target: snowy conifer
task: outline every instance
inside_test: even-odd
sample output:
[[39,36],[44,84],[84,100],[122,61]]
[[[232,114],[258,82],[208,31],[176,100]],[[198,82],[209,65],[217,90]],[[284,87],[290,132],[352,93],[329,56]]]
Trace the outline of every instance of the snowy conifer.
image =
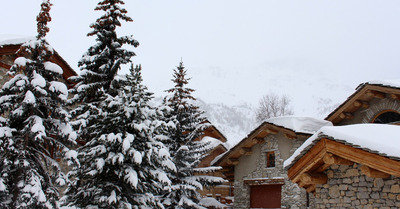
[[166,208],[204,208],[198,204],[200,196],[197,190],[201,189],[205,186],[209,186],[225,181],[221,178],[204,175],[195,175],[196,172],[201,170],[202,174],[216,170],[212,167],[199,169],[196,168],[202,159],[210,150],[209,143],[205,143],[199,140],[202,135],[204,130],[210,125],[203,116],[203,112],[193,103],[195,99],[191,94],[194,90],[186,87],[190,79],[186,77],[186,71],[181,61],[179,65],[174,71],[173,80],[175,87],[168,90],[169,95],[164,100],[164,105],[170,106],[170,110],[166,114],[164,119],[170,126],[168,137],[170,137],[163,142],[169,149],[173,161],[178,172],[169,173],[172,185],[164,195],[164,204]]
[[170,159],[168,151],[160,141],[163,136],[157,133],[163,133],[164,123],[156,119],[159,112],[148,104],[152,96],[143,85],[139,67],[132,68],[131,73],[124,78],[117,77],[110,85],[118,94],[114,96],[110,95],[98,105],[102,110],[102,119],[98,123],[101,133],[98,137],[91,140],[85,145],[78,149],[78,159],[80,166],[76,168],[70,173],[75,180],[68,189],[65,201],[68,205],[86,208],[164,208],[157,196],[165,186],[169,186],[170,182],[165,171],[171,172],[175,170],[175,166]]
[[96,44],[90,47],[79,62],[81,72],[79,76],[71,78],[76,84],[72,92],[75,96],[71,101],[75,104],[81,104],[72,113],[76,119],[74,126],[80,131],[80,140],[87,141],[99,134],[96,126],[96,122],[102,119],[96,117],[102,113],[97,107],[99,102],[105,99],[105,94],[111,93],[115,94],[115,92],[110,92],[110,85],[115,76],[120,68],[120,65],[130,63],[130,58],[136,55],[133,52],[122,47],[125,45],[130,45],[136,47],[140,44],[131,36],[124,36],[118,37],[116,29],[121,26],[121,21],[131,22],[133,20],[126,15],[127,11],[119,6],[125,3],[120,0],[101,0],[95,8],[96,11],[103,11],[104,13],[97,21],[89,26],[93,29],[87,36],[96,36]]
[[131,68],[131,74],[126,77],[121,77],[117,75],[120,65],[130,63],[130,58],[136,54],[121,47],[125,44],[138,46],[138,42],[131,37],[117,37],[116,28],[120,26],[120,20],[132,21],[126,14],[127,10],[120,8],[124,1],[116,0],[104,0],[98,3],[96,10],[101,10],[105,13],[90,27],[94,29],[89,35],[95,35],[97,43],[89,49],[80,62],[81,70],[81,75],[73,79],[78,83],[74,89],[74,102],[78,104],[77,108],[74,110],[75,124],[78,128],[80,138],[84,140],[84,145],[77,149],[77,156],[71,155],[71,160],[75,165],[73,169],[69,174],[72,181],[67,189],[64,199],[64,204],[68,206],[76,206],[82,208],[163,208],[157,196],[162,188],[171,184],[164,170],[175,170],[167,149],[159,142],[157,133],[162,133],[163,123],[156,120],[157,111],[148,105],[151,95],[141,83],[140,67]]
[[63,104],[67,101],[68,93],[66,85],[61,82],[63,71],[58,65],[49,61],[54,52],[44,38],[49,30],[47,24],[51,19],[49,13],[51,3],[46,0],[41,5],[41,10],[37,18],[37,28],[38,34],[35,40],[22,44],[18,52],[19,57],[14,62],[9,72],[13,77],[10,81],[6,82],[0,91],[0,200],[0,208],[57,208],[56,202],[59,196],[56,184],[64,185],[65,179],[57,162],[54,158],[68,150],[67,145],[75,143],[76,136],[68,122],[68,112],[63,108]]

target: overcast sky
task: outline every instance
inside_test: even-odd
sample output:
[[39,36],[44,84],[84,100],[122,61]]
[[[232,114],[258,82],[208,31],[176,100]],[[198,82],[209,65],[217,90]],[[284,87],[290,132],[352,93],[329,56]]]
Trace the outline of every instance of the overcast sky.
[[[292,0],[200,0],[125,0],[129,16],[134,19],[134,23],[123,23],[120,35],[132,34],[140,42],[140,46],[133,50],[138,55],[132,59],[135,64],[142,64],[144,80],[150,90],[160,96],[165,89],[171,88],[172,69],[176,67],[182,58],[191,79],[190,87],[196,89],[196,96],[208,102],[223,103],[231,105],[245,102],[256,105],[261,95],[271,92],[289,95],[296,114],[316,116],[318,106],[324,103],[328,105],[341,102],[352,93],[358,84],[371,80],[396,79],[400,78],[400,0],[373,1],[365,0]],[[78,70],[77,62],[88,47],[94,44],[94,40],[85,35],[90,31],[89,24],[95,21],[102,13],[93,11],[98,1],[94,0],[52,0],[53,6],[51,12],[52,20],[47,38],[50,43],[73,68]],[[19,0],[7,1],[3,0],[0,15],[0,34],[36,35],[36,16],[39,12],[41,0]]]

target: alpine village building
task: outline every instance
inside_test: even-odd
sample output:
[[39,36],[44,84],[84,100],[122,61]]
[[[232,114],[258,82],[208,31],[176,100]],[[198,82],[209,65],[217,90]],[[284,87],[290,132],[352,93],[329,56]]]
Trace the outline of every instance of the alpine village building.
[[231,208],[329,208],[340,209],[344,208],[367,209],[379,208],[388,209],[400,208],[400,81],[371,81],[358,86],[353,94],[322,121],[310,118],[288,117],[271,118],[265,121],[229,151],[218,157],[214,164],[222,167],[221,171],[227,180],[234,184],[234,202]]
[[[225,144],[227,140],[215,126],[210,126],[199,140],[207,140],[212,148],[208,155],[203,158],[199,167],[220,166],[220,170],[211,175],[220,176],[227,180],[225,184],[205,189],[199,193],[210,203],[208,208],[235,208],[239,209],[250,208],[340,208],[371,209],[376,208],[389,209],[400,208],[400,81],[374,81],[360,84],[353,94],[323,120],[307,117],[288,116],[268,119],[263,122],[236,145],[228,150]],[[22,39],[0,40],[0,87],[9,80],[7,73],[16,58],[16,53],[21,44],[31,39],[22,37]],[[51,60],[62,68],[64,81],[70,89],[73,85],[67,78],[77,74],[56,51]]]

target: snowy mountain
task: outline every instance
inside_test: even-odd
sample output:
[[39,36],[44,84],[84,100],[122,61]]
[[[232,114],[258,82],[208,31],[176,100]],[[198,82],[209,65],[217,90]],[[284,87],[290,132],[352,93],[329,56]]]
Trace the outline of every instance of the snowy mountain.
[[248,133],[255,128],[257,124],[255,120],[255,109],[252,105],[244,103],[240,105],[230,106],[220,103],[221,104],[205,103],[203,100],[199,99],[197,101],[199,107],[204,111],[206,116],[211,123],[224,134],[227,139],[227,146],[231,147],[247,136]]
[[[203,100],[198,98],[196,101],[197,103],[196,105],[200,107],[205,113],[206,118],[228,139],[226,145],[229,148],[235,145],[243,139],[254,129],[259,125],[255,119],[255,110],[257,107],[253,105],[244,102],[238,105],[231,105],[219,103],[208,103]],[[342,101],[333,101],[332,99],[320,97],[315,99],[319,101],[315,110],[316,111],[315,115],[308,115],[317,118],[322,119],[326,116],[338,106]],[[152,100],[156,104],[161,104],[163,98],[157,97]],[[299,113],[295,112],[296,116]]]

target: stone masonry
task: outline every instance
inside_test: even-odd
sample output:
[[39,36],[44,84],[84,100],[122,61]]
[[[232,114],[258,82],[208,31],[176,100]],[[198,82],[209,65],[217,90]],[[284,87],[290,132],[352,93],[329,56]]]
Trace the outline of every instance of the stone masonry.
[[[274,135],[270,135],[265,138],[266,143],[257,146],[261,146],[261,155],[257,159],[257,166],[255,170],[248,172],[248,175],[241,179],[235,179],[234,186],[234,196],[235,194],[234,207],[236,209],[241,209],[250,208],[250,186],[244,183],[244,179],[271,178],[284,178],[284,184],[282,187],[282,208],[302,209],[306,207],[306,193],[304,189],[298,187],[298,185],[293,183],[288,179],[286,170],[283,169],[283,163],[284,161],[281,157],[278,147],[278,138]],[[266,168],[266,160],[265,153],[270,151],[275,151],[275,155],[276,159],[274,168]],[[296,139],[292,140],[292,148],[289,153],[292,154],[304,141]]]
[[353,166],[343,165],[332,165],[329,169],[324,172],[328,175],[328,180],[327,184],[321,185],[317,185],[315,193],[315,209],[323,209],[327,208],[332,209],[392,209],[400,208],[400,178],[391,176],[389,179],[375,178],[371,178],[366,176],[362,173],[358,164],[354,164]]
[[[0,67],[0,89],[4,84],[4,83],[8,81],[10,79],[8,75],[6,74],[8,71],[9,70],[2,67]],[[12,65],[14,60],[15,56],[5,56],[0,55],[0,62],[4,63],[8,65]]]

